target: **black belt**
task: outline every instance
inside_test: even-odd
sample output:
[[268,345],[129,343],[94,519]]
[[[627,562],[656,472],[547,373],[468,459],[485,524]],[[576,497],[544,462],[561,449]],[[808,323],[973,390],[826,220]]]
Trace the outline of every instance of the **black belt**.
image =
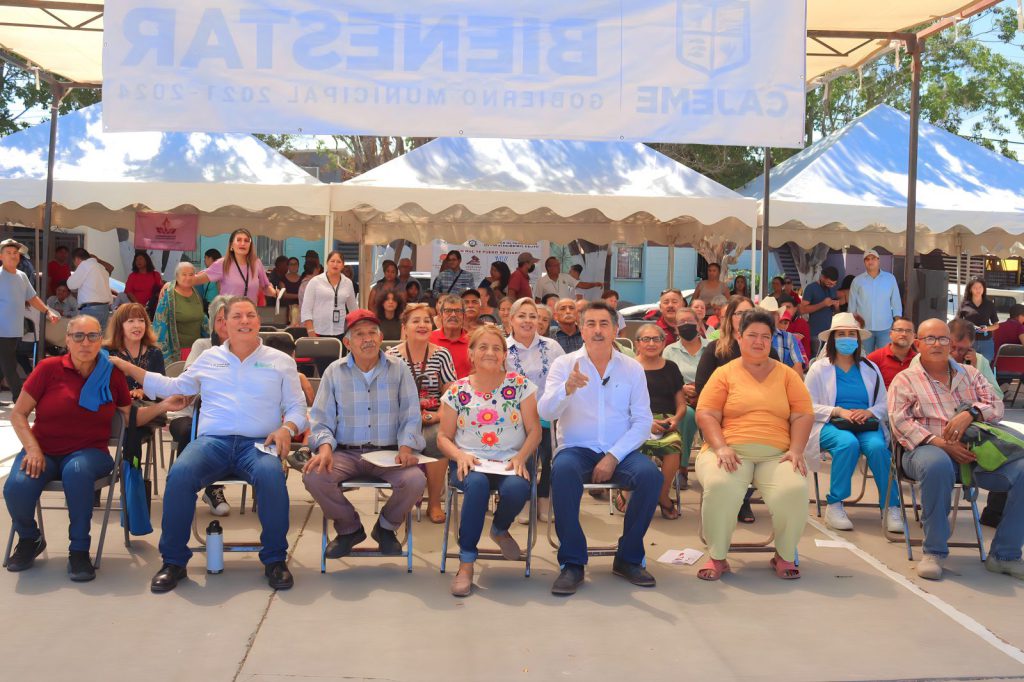
[[383,445],[378,445],[370,443],[358,444],[360,445],[350,444],[338,444],[338,450],[355,450],[362,451],[385,450],[398,450],[399,446],[397,444]]
[[81,310],[89,306],[106,305],[110,306],[110,302],[91,302],[89,303],[80,304],[78,310]]

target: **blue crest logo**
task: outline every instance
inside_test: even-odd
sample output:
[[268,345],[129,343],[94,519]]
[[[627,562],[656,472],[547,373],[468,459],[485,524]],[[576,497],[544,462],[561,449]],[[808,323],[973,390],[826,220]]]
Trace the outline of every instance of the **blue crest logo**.
[[751,23],[749,0],[678,0],[677,15],[677,34],[676,55],[680,62],[710,76],[714,76],[741,67],[750,61]]

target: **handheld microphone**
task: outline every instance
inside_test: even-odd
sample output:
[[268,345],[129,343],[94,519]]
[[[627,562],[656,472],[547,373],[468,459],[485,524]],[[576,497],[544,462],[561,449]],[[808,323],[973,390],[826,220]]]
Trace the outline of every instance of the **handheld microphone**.
[[601,383],[602,385],[603,386],[608,385],[607,384],[610,379],[610,375],[603,379]]

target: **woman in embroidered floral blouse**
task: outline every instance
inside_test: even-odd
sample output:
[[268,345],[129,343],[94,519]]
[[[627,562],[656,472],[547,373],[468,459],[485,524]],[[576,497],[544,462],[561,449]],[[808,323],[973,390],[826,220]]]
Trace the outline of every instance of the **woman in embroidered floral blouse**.
[[[494,514],[490,535],[508,561],[518,559],[521,553],[519,545],[509,533],[509,528],[530,496],[530,464],[541,438],[536,395],[537,387],[523,375],[505,370],[507,347],[501,328],[488,324],[480,327],[471,334],[468,352],[475,372],[453,384],[444,394],[441,401],[441,424],[437,439],[439,449],[449,460],[451,484],[465,493],[459,529],[460,565],[451,587],[452,594],[461,597],[470,595],[479,538],[482,533],[490,493],[493,488],[499,492],[499,501]],[[495,473],[483,473],[480,469],[489,466],[498,468]]]
[[[532,299],[522,298],[512,304],[510,315],[512,334],[507,340],[508,348],[507,368],[527,377],[537,388],[536,399],[540,400],[543,395],[549,370],[553,361],[565,353],[562,348],[554,339],[545,338],[543,334],[547,329],[546,325],[540,325],[540,309]],[[552,454],[550,424],[542,419],[542,437],[537,451],[540,465],[540,474],[538,482],[538,521],[547,521],[550,508],[550,479]],[[527,523],[529,518],[522,517],[520,522]]]

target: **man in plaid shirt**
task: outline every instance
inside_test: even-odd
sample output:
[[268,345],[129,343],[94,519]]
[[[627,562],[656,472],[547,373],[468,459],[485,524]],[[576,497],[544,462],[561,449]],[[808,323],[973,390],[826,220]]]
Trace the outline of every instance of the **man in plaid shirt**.
[[[942,562],[948,555],[949,515],[952,490],[956,481],[959,464],[974,462],[977,457],[960,441],[972,421],[997,422],[1003,417],[1003,402],[996,397],[986,379],[973,367],[959,364],[950,358],[951,334],[946,323],[936,318],[920,323],[916,344],[919,354],[906,369],[895,376],[889,388],[888,411],[893,436],[907,450],[902,461],[905,472],[921,486],[924,530],[923,557],[916,569],[920,577],[937,581],[942,575]],[[1021,547],[1024,542],[1024,458],[1006,463],[991,473],[977,468],[973,475],[979,486],[994,491],[1009,491],[1004,517],[997,529],[986,564],[988,570],[1024,578]]]
[[[346,358],[334,362],[326,370],[311,411],[310,449],[316,454],[305,464],[303,482],[328,519],[332,520],[338,536],[326,546],[326,558],[342,558],[367,537],[358,513],[341,492],[338,484],[358,476],[376,477],[390,483],[394,490],[370,534],[385,555],[400,555],[403,549],[395,533],[415,503],[421,499],[426,482],[425,475],[417,466],[416,452],[426,445],[422,435],[419,396],[412,373],[401,359],[381,354],[382,335],[378,318],[369,310],[357,309],[346,315],[346,331],[343,343],[350,352]],[[399,467],[379,467],[362,458],[363,453],[378,450],[398,450],[395,460]]]

